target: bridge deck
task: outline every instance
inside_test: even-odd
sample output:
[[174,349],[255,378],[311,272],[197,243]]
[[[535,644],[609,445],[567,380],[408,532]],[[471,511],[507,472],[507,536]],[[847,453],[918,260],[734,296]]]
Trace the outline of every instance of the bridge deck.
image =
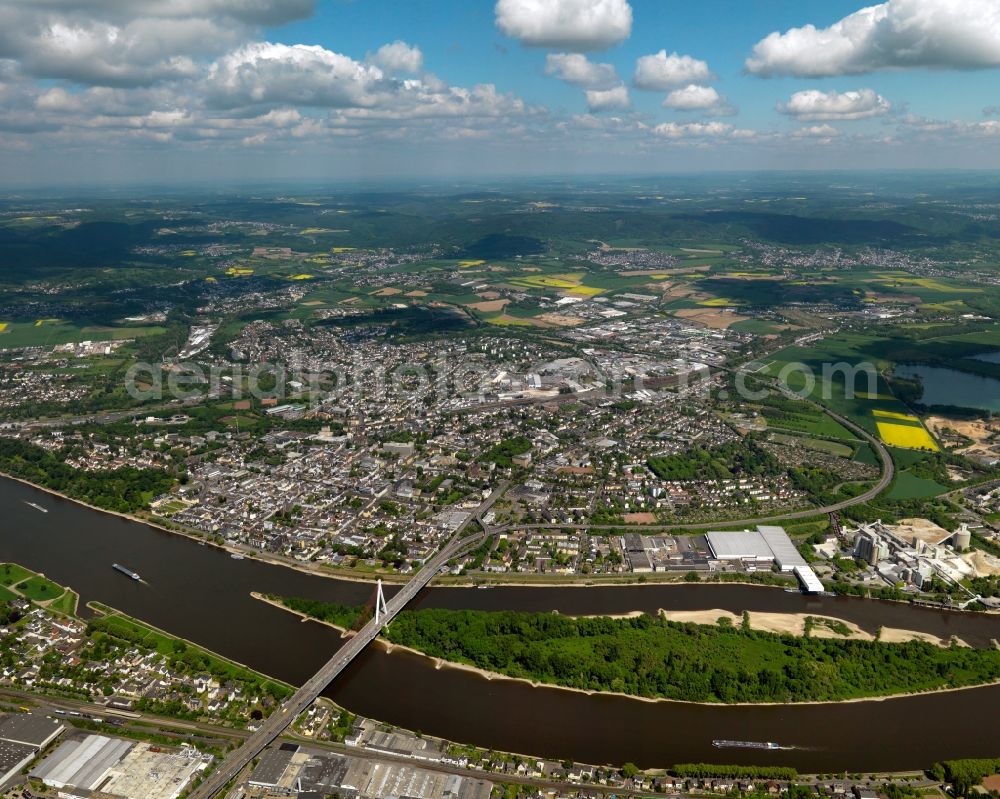
[[228,755],[222,762],[190,795],[190,799],[212,799],[274,740],[282,734],[298,715],[307,709],[327,686],[350,664],[394,617],[433,579],[447,562],[483,537],[483,531],[462,538],[461,533],[467,525],[473,522],[480,523],[481,517],[506,489],[505,482],[492,493],[469,519],[457,530],[453,539],[418,571],[410,581],[386,603],[386,613],[378,623],[373,619],[335,653],[332,658],[289,699],[266,719],[261,725],[239,748]]

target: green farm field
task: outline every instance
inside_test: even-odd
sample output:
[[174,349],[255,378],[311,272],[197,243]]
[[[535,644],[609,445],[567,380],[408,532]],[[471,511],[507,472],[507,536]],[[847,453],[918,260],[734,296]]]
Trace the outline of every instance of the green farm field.
[[887,499],[894,500],[923,499],[936,496],[950,489],[934,481],[919,477],[906,470],[896,473],[894,482],[887,495]]
[[86,341],[99,341],[132,339],[164,333],[166,328],[155,326],[131,327],[81,326],[69,322],[40,320],[41,324],[34,322],[18,322],[6,323],[0,330],[0,348],[10,349],[39,346],[44,347]]

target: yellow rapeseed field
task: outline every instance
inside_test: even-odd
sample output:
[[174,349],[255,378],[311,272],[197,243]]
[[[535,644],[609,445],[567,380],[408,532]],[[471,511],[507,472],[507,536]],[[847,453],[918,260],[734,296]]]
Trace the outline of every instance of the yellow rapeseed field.
[[913,422],[919,424],[919,418],[915,416],[908,414],[897,412],[881,410],[872,410],[873,415],[877,417]]
[[883,442],[891,446],[904,448],[937,451],[938,447],[928,432],[922,427],[886,422],[877,422],[879,435]]
[[573,288],[579,284],[579,281],[573,281],[553,276],[530,276],[514,278],[510,281],[512,284],[529,288],[560,288],[564,289]]

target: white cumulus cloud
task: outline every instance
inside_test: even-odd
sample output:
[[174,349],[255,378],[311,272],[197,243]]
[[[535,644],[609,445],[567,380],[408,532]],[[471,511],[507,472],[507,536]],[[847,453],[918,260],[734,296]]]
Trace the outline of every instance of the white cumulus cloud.
[[693,83],[705,83],[715,78],[706,62],[687,55],[667,54],[665,49],[655,54],[643,56],[637,59],[633,83],[639,89],[655,91],[663,91]]
[[850,74],[862,74],[880,70],[916,68],[984,68],[1000,65],[1000,4],[995,0],[889,0],[883,3],[861,9],[826,28],[818,28],[810,24],[780,33],[775,31],[756,44],[745,65],[749,72],[763,76],[788,75],[803,77],[821,77]]
[[680,111],[691,111],[714,112],[724,110],[727,106],[725,100],[714,88],[693,84],[670,92],[662,104],[664,107]]
[[606,90],[586,90],[586,96],[588,108],[591,112],[627,109],[630,105],[630,99],[625,85]]
[[604,63],[596,63],[591,61],[584,55],[576,53],[554,53],[547,56],[545,71],[547,75],[557,78],[572,85],[595,90],[607,90],[620,85],[621,81],[613,65]]
[[778,111],[803,121],[846,120],[855,120],[884,115],[890,111],[892,107],[889,101],[870,88],[844,92],[812,90],[800,91],[792,95],[788,102],[777,106]]
[[315,45],[289,45],[265,42],[259,42],[244,46],[222,57],[210,67],[204,85],[209,100],[218,107],[232,107],[257,104],[290,104],[332,107],[362,107],[376,105],[375,96],[387,79],[382,70],[373,65],[360,63],[348,57]]
[[1000,135],[1000,120],[989,120],[977,122],[968,122],[957,120],[938,120],[911,115],[903,118],[900,123],[900,131],[905,133],[914,134],[920,138],[942,142],[953,142],[956,138],[971,139],[991,139]]
[[839,135],[838,129],[828,124],[809,126],[800,128],[792,133],[793,138],[807,139],[812,138],[829,139]]
[[676,123],[672,122],[662,123],[656,126],[652,130],[655,135],[668,139],[716,139],[732,137],[737,138],[749,138],[750,131],[738,130],[731,125],[720,122],[715,121],[702,123],[697,122],[687,123]]
[[[147,85],[161,81],[191,77],[197,71],[193,57],[236,42],[231,31],[208,19],[170,20],[139,19],[122,26],[103,21],[33,20],[37,25],[13,29],[3,25],[4,9],[0,8],[0,58],[14,59],[23,73],[36,77],[64,79],[87,84],[131,86]],[[19,20],[24,15],[12,15]]]
[[529,111],[522,100],[511,95],[499,93],[491,83],[468,88],[451,86],[430,74],[418,79],[399,80],[388,75],[376,65],[362,62],[315,45],[287,45],[259,41],[242,47],[224,56],[211,65],[201,87],[212,108],[241,110],[271,107],[276,108],[291,106],[334,109],[355,121],[370,121],[443,116],[476,118],[524,115]]
[[410,45],[400,40],[383,45],[378,51],[369,57],[370,61],[391,74],[419,73],[423,66],[423,54],[419,47]]
[[261,25],[281,24],[313,13],[316,0],[145,0],[141,2],[119,0],[0,0],[0,60],[9,59],[22,74],[38,78],[63,79],[82,84],[117,86],[142,86],[192,77],[200,63],[253,38]]
[[603,50],[623,42],[632,32],[632,10],[627,0],[498,0],[495,7],[496,24],[501,32],[527,46],[556,48],[580,52]]

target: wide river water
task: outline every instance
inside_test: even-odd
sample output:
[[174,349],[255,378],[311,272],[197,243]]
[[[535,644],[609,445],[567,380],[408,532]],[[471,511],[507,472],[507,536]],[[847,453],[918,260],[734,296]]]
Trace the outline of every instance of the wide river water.
[[[435,667],[428,658],[371,646],[327,692],[330,697],[353,712],[448,739],[522,753],[594,763],[634,762],[646,768],[684,762],[734,762],[794,765],[802,772],[895,770],[925,767],[942,758],[1000,756],[1000,686],[885,700],[822,705],[718,706],[644,701],[618,696],[596,696],[501,679],[489,680],[469,671]],[[8,479],[0,478],[0,560],[19,562],[79,592],[82,603],[98,600],[273,676],[299,685],[328,659],[341,642],[336,632],[253,599],[251,591],[308,597],[356,605],[371,599],[371,585],[329,579],[248,559],[235,561],[226,553],[135,522],[103,514]],[[681,584],[559,588],[499,587],[491,589],[427,588],[413,606],[616,614],[662,608],[815,613],[841,617],[871,631],[883,626],[926,631],[942,637],[954,634],[979,647],[1000,636],[1000,618],[935,610],[845,597],[807,597],[777,589],[747,586]],[[792,748],[770,752],[712,748],[716,738],[779,742]],[[111,570],[116,561],[142,574],[141,584]],[[48,514],[30,507],[28,501],[44,506]]]

